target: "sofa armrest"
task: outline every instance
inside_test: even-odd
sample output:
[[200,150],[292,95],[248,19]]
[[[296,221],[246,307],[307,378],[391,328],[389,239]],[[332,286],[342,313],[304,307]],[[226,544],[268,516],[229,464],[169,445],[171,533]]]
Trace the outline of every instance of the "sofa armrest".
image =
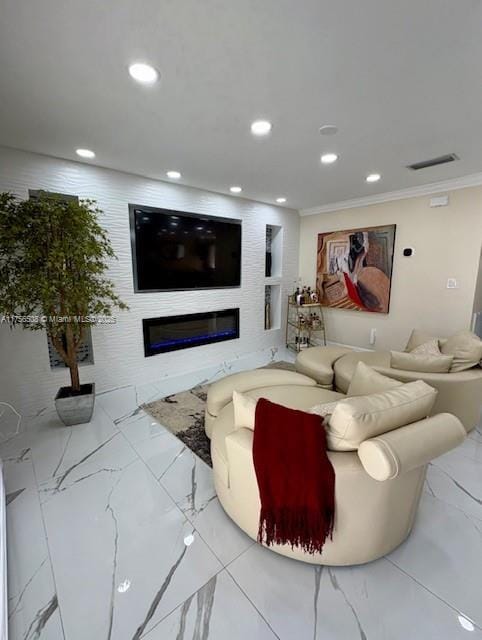
[[383,481],[393,479],[415,468],[426,465],[433,459],[451,450],[463,442],[466,436],[466,432],[460,420],[451,414],[443,413],[411,424],[368,440],[364,441],[358,449],[358,455],[365,470],[374,480]]

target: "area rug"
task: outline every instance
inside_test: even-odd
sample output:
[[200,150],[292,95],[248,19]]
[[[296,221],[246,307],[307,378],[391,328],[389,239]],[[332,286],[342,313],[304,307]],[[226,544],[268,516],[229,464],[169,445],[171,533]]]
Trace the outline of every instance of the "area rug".
[[[210,441],[204,431],[204,415],[209,385],[198,385],[189,390],[174,394],[153,402],[142,405],[143,409],[151,415],[162,425],[168,429],[207,464],[212,467],[210,451]],[[272,368],[288,370],[294,370],[294,364],[283,361],[272,363],[263,368]]]

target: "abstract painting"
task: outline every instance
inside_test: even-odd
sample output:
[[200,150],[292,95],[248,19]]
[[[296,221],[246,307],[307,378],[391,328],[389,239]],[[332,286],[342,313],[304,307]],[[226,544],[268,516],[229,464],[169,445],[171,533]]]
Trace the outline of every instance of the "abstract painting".
[[389,313],[389,307],[396,225],[381,226],[324,233],[318,234],[317,263],[317,290],[322,306],[380,313]]

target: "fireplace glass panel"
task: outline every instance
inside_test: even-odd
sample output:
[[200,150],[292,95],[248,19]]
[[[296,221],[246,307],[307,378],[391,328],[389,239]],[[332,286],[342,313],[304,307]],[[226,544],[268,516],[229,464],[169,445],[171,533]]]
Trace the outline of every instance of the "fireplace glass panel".
[[223,341],[239,338],[239,308],[212,312],[145,319],[143,321],[145,355],[146,357],[162,353]]

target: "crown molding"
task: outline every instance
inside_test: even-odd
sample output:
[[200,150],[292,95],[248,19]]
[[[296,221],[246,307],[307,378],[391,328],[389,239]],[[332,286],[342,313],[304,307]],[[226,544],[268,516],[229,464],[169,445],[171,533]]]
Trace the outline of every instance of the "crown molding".
[[482,185],[482,173],[477,173],[458,178],[417,186],[390,192],[361,197],[305,209],[299,211],[299,216],[309,216],[324,213],[328,213],[348,209],[361,207],[409,198],[431,195],[437,193],[477,186]]

